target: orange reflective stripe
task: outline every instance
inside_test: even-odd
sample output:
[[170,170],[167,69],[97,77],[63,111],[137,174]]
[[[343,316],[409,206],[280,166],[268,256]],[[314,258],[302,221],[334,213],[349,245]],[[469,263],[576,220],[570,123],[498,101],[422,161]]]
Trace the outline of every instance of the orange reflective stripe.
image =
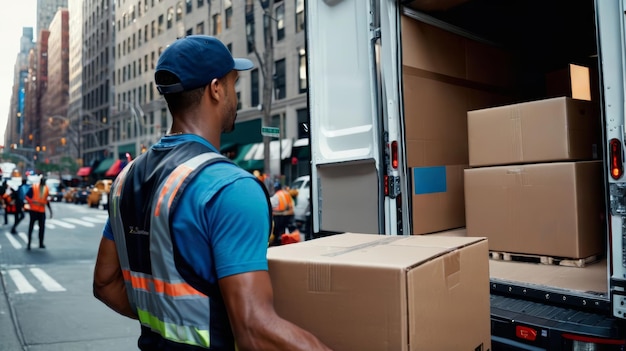
[[[174,192],[175,193],[182,183],[177,181],[180,177],[184,178],[190,174],[194,170],[186,165],[181,165],[174,170],[168,178],[161,191],[159,195],[155,210],[155,216],[159,216],[162,202],[165,196],[174,182],[177,182]],[[168,202],[168,209],[174,197],[172,194]]]
[[154,292],[163,294],[174,297],[194,295],[205,296],[205,295],[195,289],[187,283],[177,283],[173,284],[157,279],[134,276],[129,270],[123,270],[123,275],[125,280],[130,282],[133,288],[138,290],[151,291],[150,287],[154,287]]

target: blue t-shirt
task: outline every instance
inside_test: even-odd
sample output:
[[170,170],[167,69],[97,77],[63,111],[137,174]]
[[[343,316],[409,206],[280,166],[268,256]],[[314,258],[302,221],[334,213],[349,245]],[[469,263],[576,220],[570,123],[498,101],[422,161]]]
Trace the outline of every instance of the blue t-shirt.
[[[270,226],[269,211],[265,193],[252,174],[228,162],[218,162],[203,169],[185,189],[172,216],[173,230],[173,237],[182,255],[195,270],[198,275],[213,283],[220,279],[231,275],[268,269],[266,256]],[[190,134],[164,136],[153,148],[171,147],[180,143],[195,141],[205,144],[213,151],[218,152],[209,142],[198,136]],[[104,237],[114,240],[109,220],[107,220],[103,233]]]

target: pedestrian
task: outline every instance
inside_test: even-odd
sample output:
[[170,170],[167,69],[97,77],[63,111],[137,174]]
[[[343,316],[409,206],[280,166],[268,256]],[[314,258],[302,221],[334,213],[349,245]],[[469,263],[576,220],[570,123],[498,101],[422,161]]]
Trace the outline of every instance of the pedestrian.
[[4,225],[8,225],[8,216],[10,208],[7,207],[9,207],[11,203],[10,192],[10,185],[9,187],[8,182],[5,178],[0,186],[0,200],[2,203],[2,207],[4,211]]
[[233,59],[225,45],[216,38],[203,35],[193,35],[179,39],[166,48],[160,56],[155,72],[155,83],[168,105],[173,121],[168,133],[147,151],[128,164],[117,177],[110,192],[109,219],[105,225],[94,269],[94,295],[117,313],[140,320],[141,330],[138,345],[141,350],[262,350],[329,350],[315,336],[278,316],[273,307],[273,294],[266,256],[271,224],[271,216],[268,196],[255,177],[219,154],[221,133],[234,130],[238,101],[235,86],[240,71],[252,69],[253,63],[246,59]]
[[270,200],[272,207],[274,223],[273,239],[271,243],[273,245],[281,245],[281,236],[285,233],[287,228],[293,223],[294,215],[294,201],[288,190],[283,188],[280,182],[275,182],[274,187],[275,193]]
[[15,220],[11,230],[11,234],[17,234],[17,227],[24,218],[25,197],[29,187],[27,183],[27,179],[23,177],[21,185],[18,188],[14,193],[15,209]]
[[52,209],[48,199],[49,190],[45,182],[45,177],[42,175],[39,182],[30,187],[27,192],[25,198],[29,206],[29,218],[28,239],[27,250],[31,250],[32,232],[36,221],[39,227],[38,231],[39,239],[39,248],[45,248],[44,241],[45,220],[46,218],[45,208],[48,207],[50,214],[50,219],[53,216]]

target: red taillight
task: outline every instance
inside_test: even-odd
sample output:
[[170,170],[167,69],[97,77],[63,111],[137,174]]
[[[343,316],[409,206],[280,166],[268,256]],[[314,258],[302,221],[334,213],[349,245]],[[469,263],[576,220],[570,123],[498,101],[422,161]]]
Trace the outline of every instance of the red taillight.
[[622,149],[621,142],[617,139],[612,139],[609,146],[610,148],[610,164],[611,162],[610,169],[611,177],[616,180],[622,177],[623,173],[623,164]]
[[393,141],[391,144],[391,162],[393,169],[397,169],[398,167],[398,143],[397,141]]
[[565,333],[561,335],[563,338],[571,340],[580,342],[596,344],[611,345],[626,345],[626,340],[620,339],[609,339],[594,337],[580,335]]
[[535,341],[537,336],[537,331],[534,329],[529,327],[523,326],[518,326],[520,325],[516,326],[516,336],[519,338],[529,341]]

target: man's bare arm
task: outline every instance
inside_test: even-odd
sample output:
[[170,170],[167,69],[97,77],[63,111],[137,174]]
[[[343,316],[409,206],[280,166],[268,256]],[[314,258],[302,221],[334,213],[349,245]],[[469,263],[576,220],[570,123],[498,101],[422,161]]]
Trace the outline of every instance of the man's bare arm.
[[131,308],[126,291],[126,287],[124,281],[114,241],[103,237],[100,243],[94,272],[93,285],[93,292],[94,296],[115,311],[129,318],[137,319],[136,314]]
[[283,319],[276,314],[273,303],[273,292],[269,275],[267,271],[257,271],[235,275],[220,279],[219,284],[226,306],[237,345],[239,350],[281,350],[301,351],[330,350],[326,345],[309,332]]

